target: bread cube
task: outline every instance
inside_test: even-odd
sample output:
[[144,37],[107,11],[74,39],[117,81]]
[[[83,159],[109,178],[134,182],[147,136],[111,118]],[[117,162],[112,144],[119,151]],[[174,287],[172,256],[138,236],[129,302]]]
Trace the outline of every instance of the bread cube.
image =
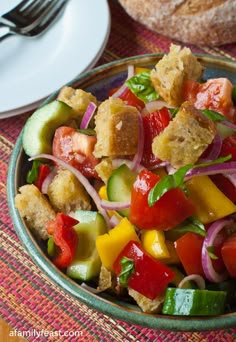
[[39,238],[45,240],[49,238],[49,236],[46,230],[46,221],[55,219],[56,215],[55,211],[53,209],[47,199],[34,184],[28,184],[19,188],[20,193],[16,195],[15,200],[15,205],[19,212],[21,217],[25,219],[29,227],[35,234]]
[[126,105],[124,101],[118,98],[110,98],[99,105],[95,121],[95,129],[97,136],[97,142],[95,146],[94,154],[96,158],[105,157],[132,155],[137,152],[138,142],[139,122],[138,115],[138,111],[135,107]]
[[47,193],[51,204],[56,211],[61,212],[68,214],[72,211],[79,210],[91,210],[90,200],[89,196],[83,186],[75,176],[69,170],[63,169],[59,169],[56,175],[52,181],[49,185]]
[[69,105],[73,109],[74,113],[74,118],[79,119],[81,119],[87,108],[90,102],[94,102],[97,106],[98,102],[96,98],[96,97],[92,95],[92,94],[81,89],[75,89],[71,87],[65,86],[60,90],[58,97],[56,99],[62,101]]
[[164,303],[164,293],[161,293],[158,297],[153,300],[152,300],[148,298],[136,291],[130,288],[128,288],[128,292],[131,297],[136,301],[138,305],[142,310],[143,312],[152,314],[161,312],[163,301]]
[[187,164],[195,164],[201,155],[213,140],[216,132],[215,124],[210,120],[199,110],[188,102],[184,102],[173,120],[169,124],[159,135],[154,138],[152,148],[154,155],[164,161],[168,161],[174,168],[179,168]]
[[157,63],[155,67],[151,72],[151,78],[153,85],[156,90],[160,95],[169,105],[174,106],[179,106],[182,102],[182,97],[183,82],[188,79],[197,81],[200,80],[204,70],[203,66],[199,63],[197,59],[192,53],[190,49],[185,47],[181,51],[181,47],[173,44],[171,44],[170,48],[170,52],[166,55]]

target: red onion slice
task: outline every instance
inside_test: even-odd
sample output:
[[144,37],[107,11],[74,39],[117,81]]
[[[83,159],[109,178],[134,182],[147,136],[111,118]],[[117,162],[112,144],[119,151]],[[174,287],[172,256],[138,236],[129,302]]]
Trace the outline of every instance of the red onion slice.
[[57,164],[68,170],[73,173],[78,180],[79,180],[93,200],[98,210],[104,217],[107,223],[109,229],[110,226],[109,217],[106,211],[101,206],[101,200],[99,195],[92,185],[90,183],[86,177],[78,170],[69,164],[59,158],[56,157],[52,155],[46,154],[39,154],[29,158],[29,161],[36,159],[48,159],[53,161]]
[[220,124],[222,124],[226,126],[235,131],[236,131],[236,125],[229,121],[225,120],[226,121],[220,121]]
[[229,174],[225,173],[224,176],[226,178],[229,180],[230,180],[230,181],[234,186],[235,188],[236,186],[236,173],[232,174]]
[[115,215],[112,215],[110,219],[110,223],[111,227],[114,227],[120,223],[120,219]]
[[212,282],[217,283],[224,281],[227,278],[228,274],[227,272],[219,273],[216,272],[213,267],[212,262],[207,250],[208,247],[214,246],[214,242],[216,237],[218,233],[228,225],[234,222],[233,221],[232,219],[221,219],[216,221],[210,226],[210,227],[207,232],[207,236],[204,240],[202,248],[202,265],[204,273],[207,279]]
[[91,102],[90,102],[84,114],[80,125],[80,129],[87,129],[89,125],[89,123],[91,120],[97,107],[95,103]]
[[110,201],[102,199],[100,205],[101,203],[101,207],[107,210],[121,210],[126,209],[130,207],[130,201],[126,202],[114,201]]
[[200,158],[199,162],[200,160],[201,164],[202,162],[206,162],[214,160],[218,158],[220,154],[222,146],[222,140],[219,134],[216,134],[213,141],[211,148],[207,156],[203,158]]
[[53,169],[47,176],[44,180],[42,184],[41,191],[43,194],[47,194],[48,188],[50,184],[56,175],[57,173],[58,168],[55,166]]
[[128,65],[128,71],[127,80],[134,76],[135,74],[135,70],[134,65]]
[[[114,169],[115,169],[124,164],[126,164],[131,170],[133,163],[132,165],[132,161],[127,159],[118,158],[114,158],[112,161],[112,165]],[[141,164],[140,164],[136,171],[138,171],[138,172],[146,168]]]
[[122,86],[114,93],[113,93],[111,97],[116,98],[118,98],[123,95],[123,94],[128,88],[125,82],[129,79],[134,76],[134,65],[128,65],[127,73],[127,77]]
[[206,286],[205,285],[205,281],[203,277],[197,274],[191,274],[191,275],[184,277],[180,282],[178,286],[178,288],[183,288],[184,284],[189,281],[193,281],[197,284],[198,288],[204,290]]
[[173,107],[169,105],[164,101],[156,100],[158,101],[154,101],[148,102],[145,104],[145,109],[150,113],[157,110],[162,108],[165,107],[169,108],[173,108]]
[[186,181],[193,177],[193,176],[212,175],[221,173],[222,174],[232,174],[236,173],[236,162],[234,161],[230,162],[226,162],[218,164],[202,167],[191,169],[187,172],[184,180]]

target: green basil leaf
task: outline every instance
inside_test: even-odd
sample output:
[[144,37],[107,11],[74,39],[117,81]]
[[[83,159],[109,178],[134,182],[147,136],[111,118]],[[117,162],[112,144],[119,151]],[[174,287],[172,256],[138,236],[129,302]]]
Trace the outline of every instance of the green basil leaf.
[[128,79],[126,82],[127,87],[140,99],[145,103],[153,101],[159,99],[159,95],[156,91],[152,84],[150,76],[150,72],[146,71],[148,72],[142,72]]
[[174,174],[170,175],[167,175],[160,179],[156,184],[150,191],[148,195],[148,202],[149,206],[153,206],[167,191],[173,188],[180,187],[184,190],[187,188],[185,188],[184,179],[185,177],[187,172],[191,169],[204,167],[222,163],[232,158],[232,157],[233,156],[229,155],[228,156],[222,157],[219,158],[209,162],[193,165],[188,164],[177,170]]
[[119,281],[121,286],[126,287],[127,287],[127,283],[131,275],[135,272],[134,267],[134,262],[132,259],[125,257],[123,257],[120,262],[121,268],[121,272],[118,277],[119,277]]
[[32,166],[31,170],[28,171],[26,178],[27,183],[31,184],[36,180],[37,180],[39,173],[39,167],[42,163],[38,160],[34,160]]
[[208,254],[211,259],[216,260],[219,258],[214,254],[215,247],[213,246],[209,246],[205,249],[207,249]]
[[198,234],[205,237],[206,236],[206,232],[205,227],[198,219],[193,216],[185,220],[180,224],[171,230],[174,232],[181,233],[193,232],[192,233]]
[[169,112],[171,113],[171,117],[174,118],[178,112],[179,110],[178,106],[177,108],[168,108]]
[[235,106],[236,104],[236,85],[234,85],[232,93],[232,100]]
[[229,121],[225,116],[220,113],[217,112],[209,109],[203,109],[205,110],[201,110],[203,114],[207,116],[207,117],[213,121]]

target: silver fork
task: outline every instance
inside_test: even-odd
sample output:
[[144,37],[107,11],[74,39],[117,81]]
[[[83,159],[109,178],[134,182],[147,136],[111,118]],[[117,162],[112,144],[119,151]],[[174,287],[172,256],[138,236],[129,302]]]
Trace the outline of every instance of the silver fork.
[[[14,26],[21,27],[25,27],[29,25],[33,22],[35,18],[32,14],[33,10],[35,14],[37,10],[42,11],[43,7],[42,4],[42,0],[23,0],[15,7],[0,17],[0,23],[1,27],[4,26],[10,27]],[[48,6],[47,1],[44,1],[45,5]]]
[[[2,17],[4,19],[0,23],[0,27],[3,26],[8,28],[8,32],[0,37],[0,42],[13,35],[17,35],[29,37],[34,37],[46,31],[58,16],[61,12],[65,5],[68,0],[34,0],[33,2],[30,0],[24,0],[11,11],[6,14]],[[8,21],[6,23],[5,19]]]

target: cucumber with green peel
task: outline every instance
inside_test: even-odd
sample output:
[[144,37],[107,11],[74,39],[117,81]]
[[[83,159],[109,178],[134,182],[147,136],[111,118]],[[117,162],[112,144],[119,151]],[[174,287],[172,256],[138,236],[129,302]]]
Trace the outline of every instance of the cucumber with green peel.
[[[120,167],[115,170],[109,178],[107,184],[107,192],[108,200],[111,201],[121,201],[125,202],[130,200],[131,196],[132,187],[137,175],[137,173],[129,169],[127,165],[123,163]],[[121,216],[128,217],[129,215],[129,209],[125,209],[117,211]]]
[[54,100],[54,101],[39,108],[30,116],[25,125],[23,131],[22,142],[23,148],[25,152],[28,156],[33,156],[42,153],[51,153],[52,149],[52,142],[54,134],[56,129],[66,123],[73,115],[72,108],[62,101]]
[[165,298],[163,306],[162,313],[168,315],[198,316],[214,316],[218,315],[223,314],[225,309],[226,293],[225,291],[216,291],[193,289],[167,288],[165,295]]
[[78,210],[72,216],[80,222],[73,228],[76,230],[78,237],[78,247],[76,251],[75,255],[71,263],[67,268],[66,273],[70,278],[86,281],[90,280],[99,275],[101,266],[101,261],[96,248],[96,240],[97,236],[107,233],[107,226],[103,216],[97,212]]

